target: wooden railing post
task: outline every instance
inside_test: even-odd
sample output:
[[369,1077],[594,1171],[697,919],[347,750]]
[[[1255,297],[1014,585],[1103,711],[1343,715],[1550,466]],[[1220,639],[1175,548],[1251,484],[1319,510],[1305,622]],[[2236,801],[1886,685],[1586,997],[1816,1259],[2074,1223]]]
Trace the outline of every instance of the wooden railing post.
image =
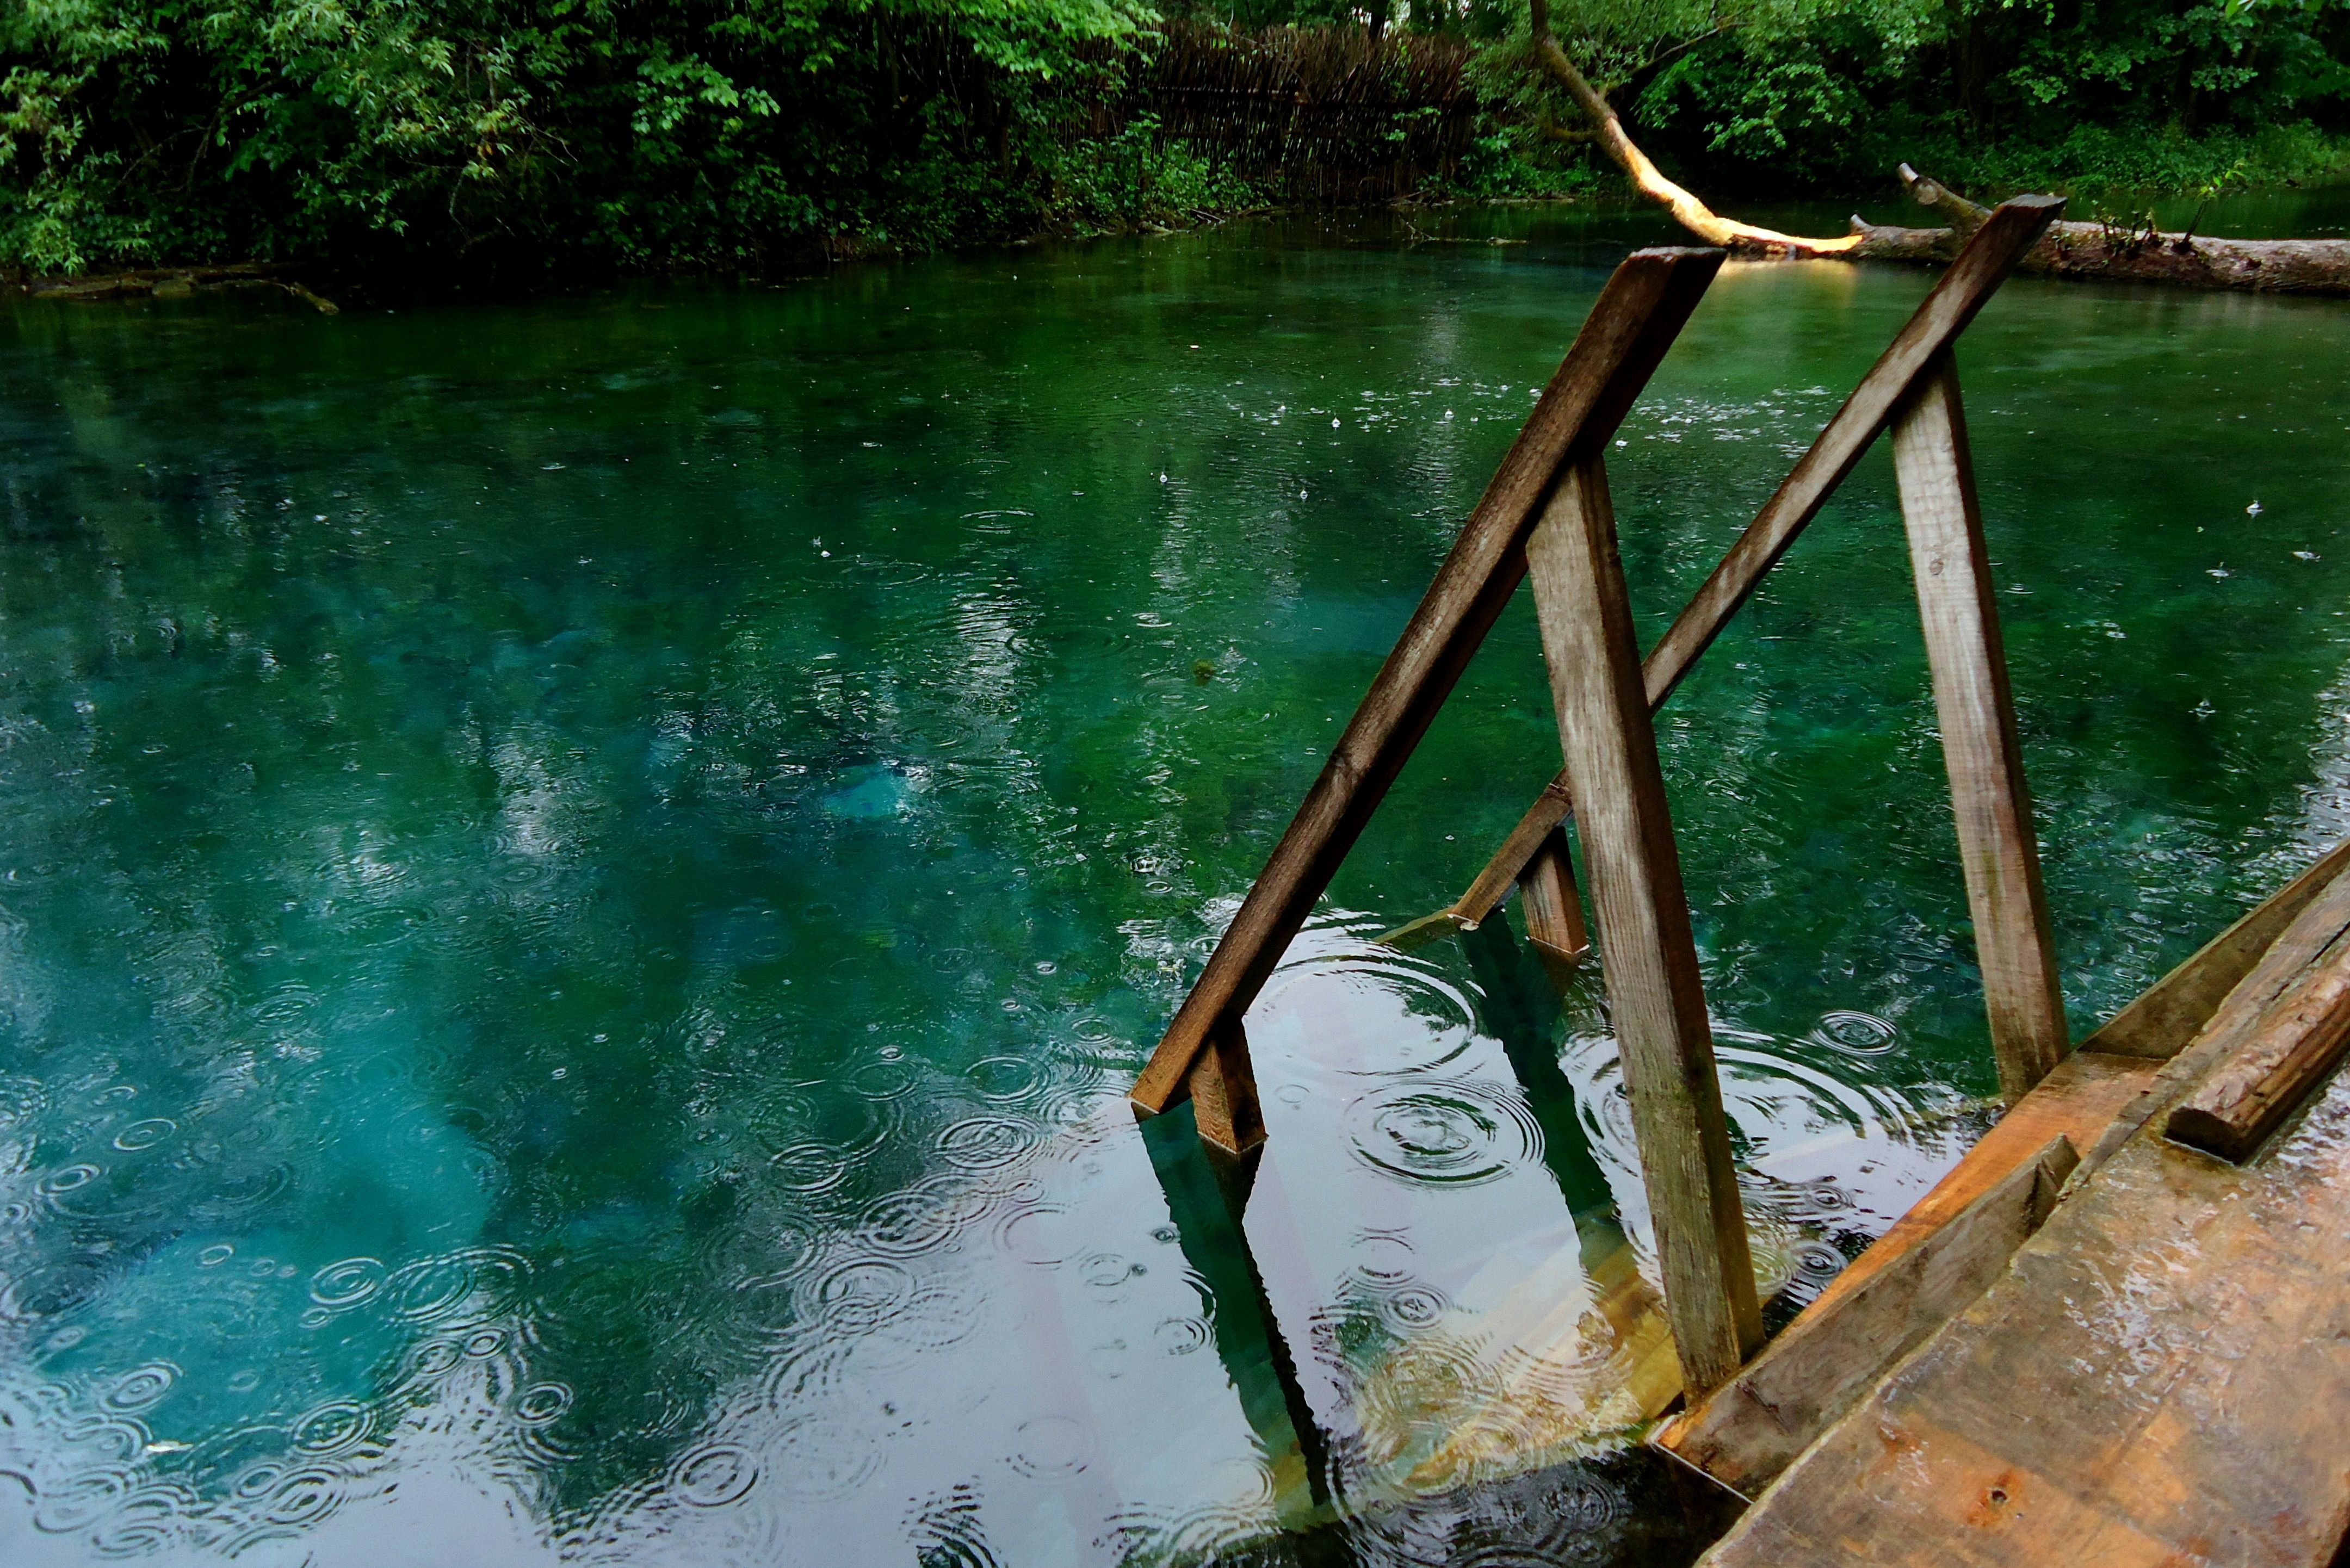
[[1946,348],[1893,422],[1892,445],[1990,1023],[2002,1094],[2011,1104],[2039,1082],[2070,1048],[2006,661],[1954,361]]
[[1568,843],[1563,827],[1554,826],[1518,878],[1528,938],[1538,948],[1557,958],[1578,959],[1588,951],[1590,943],[1573,871]]
[[1526,547],[1565,761],[1598,921],[1604,975],[1661,1262],[1666,1305],[1687,1384],[1694,1394],[1726,1382],[1763,1338],[1755,1284],[1680,867],[1663,784],[1604,470],[1595,456],[1567,472]]
[[1217,1027],[1194,1061],[1187,1079],[1188,1096],[1192,1100],[1198,1136],[1232,1155],[1245,1154],[1263,1142],[1265,1129],[1243,1025],[1238,1018],[1229,1018]]
[[1723,260],[1719,250],[1661,249],[1637,252],[1618,266],[1331,754],[1129,1094],[1138,1110],[1153,1115],[1178,1102],[1191,1085],[1193,1063],[1219,1027],[1240,1022],[1524,575],[1523,545],[1563,468],[1579,454],[1604,447],[1683,326]]

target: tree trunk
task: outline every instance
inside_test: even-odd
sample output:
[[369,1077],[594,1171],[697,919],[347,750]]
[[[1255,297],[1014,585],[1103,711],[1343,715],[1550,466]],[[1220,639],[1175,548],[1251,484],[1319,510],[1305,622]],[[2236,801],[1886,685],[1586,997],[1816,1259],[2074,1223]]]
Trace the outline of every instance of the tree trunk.
[[[2229,240],[2092,223],[2061,222],[2053,224],[2019,269],[2051,276],[2142,282],[2198,289],[2350,296],[2350,240]],[[1904,164],[1899,172],[1913,199],[1947,217],[1950,228],[1931,230],[1882,228],[1852,220],[1864,243],[1859,254],[1887,259],[1947,261],[1988,214],[1988,210]]]
[[244,287],[277,288],[326,315],[338,314],[338,306],[299,283],[276,275],[275,269],[256,263],[171,268],[133,269],[75,277],[35,277],[16,285],[31,297],[86,301],[138,296],[174,297],[203,290]]

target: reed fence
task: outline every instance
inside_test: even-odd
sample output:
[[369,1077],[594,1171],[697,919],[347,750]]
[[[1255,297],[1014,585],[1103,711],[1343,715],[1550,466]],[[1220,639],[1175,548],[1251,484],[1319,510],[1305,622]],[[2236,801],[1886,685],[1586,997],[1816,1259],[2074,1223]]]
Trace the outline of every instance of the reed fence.
[[1159,149],[1180,142],[1207,156],[1212,167],[1241,174],[1289,202],[1336,204],[1393,200],[1452,175],[1469,147],[1480,100],[1466,77],[1470,50],[1461,39],[1394,31],[1376,38],[1362,27],[1232,29],[1170,21],[1158,47],[1130,79],[1128,93],[1097,108],[1092,135],[1113,134],[1148,115]]

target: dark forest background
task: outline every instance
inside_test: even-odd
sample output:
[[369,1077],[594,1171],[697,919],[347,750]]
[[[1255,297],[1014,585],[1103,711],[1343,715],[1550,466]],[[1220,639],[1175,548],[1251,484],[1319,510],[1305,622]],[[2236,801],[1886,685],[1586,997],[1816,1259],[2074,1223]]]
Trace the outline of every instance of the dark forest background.
[[[326,272],[512,280],[671,270],[735,270],[1034,234],[1176,224],[1264,205],[1594,192],[1618,186],[1563,96],[1529,66],[1525,0],[1238,0],[1218,6],[1118,0],[17,0],[0,22],[0,265],[19,275],[257,259]],[[1557,36],[1669,171],[1721,200],[1882,190],[1903,159],[1992,198],[2022,186],[2211,192],[2262,181],[2321,178],[2350,162],[2350,0],[1596,0],[1553,12]]]

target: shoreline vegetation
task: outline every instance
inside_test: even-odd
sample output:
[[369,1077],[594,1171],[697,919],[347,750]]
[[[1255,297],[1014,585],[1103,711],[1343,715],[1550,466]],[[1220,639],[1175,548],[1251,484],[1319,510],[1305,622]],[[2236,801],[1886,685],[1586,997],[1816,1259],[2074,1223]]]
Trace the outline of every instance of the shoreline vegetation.
[[[1980,199],[2035,188],[2074,195],[2072,272],[2234,287],[2203,240],[2157,231],[2143,202],[2350,177],[2350,0],[1604,0],[1555,10],[1545,0],[1292,0],[1153,9],[1129,0],[521,0],[479,8],[423,0],[209,0],[205,10],[147,0],[30,0],[0,22],[0,279],[68,298],[263,287],[325,307],[328,296],[535,291],[637,275],[784,274],[837,262],[1035,239],[1194,228],[1265,212],[1607,198],[1645,191],[1698,235],[1766,252],[1934,258],[1968,233]],[[1890,190],[1894,169],[1946,226],[1804,240],[1714,216],[1752,203]],[[2298,264],[2334,265],[2350,293],[2350,241]]]

